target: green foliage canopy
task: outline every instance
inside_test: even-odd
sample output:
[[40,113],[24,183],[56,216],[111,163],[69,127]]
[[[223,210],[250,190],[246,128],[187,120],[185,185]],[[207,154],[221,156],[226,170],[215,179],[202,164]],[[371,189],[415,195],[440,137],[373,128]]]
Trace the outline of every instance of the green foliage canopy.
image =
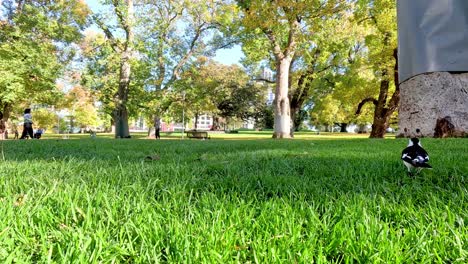
[[83,1],[51,1],[36,0],[15,2],[10,0],[1,2],[1,14],[5,19],[0,21],[0,111],[9,112],[13,105],[24,103],[29,104],[37,102],[45,103],[54,101],[59,95],[55,82],[61,75],[66,64],[70,61],[74,54],[69,45],[81,37],[80,31],[85,27],[89,10]]

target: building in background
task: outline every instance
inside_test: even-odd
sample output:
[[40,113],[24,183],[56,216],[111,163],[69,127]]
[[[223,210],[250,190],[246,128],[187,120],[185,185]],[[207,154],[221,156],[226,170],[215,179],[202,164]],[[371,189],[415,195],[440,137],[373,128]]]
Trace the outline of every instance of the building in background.
[[197,130],[210,130],[213,126],[213,119],[210,115],[204,114],[203,114],[199,116],[195,127],[195,118],[192,119],[193,127],[194,129],[196,126]]
[[[270,83],[274,82],[274,76],[273,72],[269,69],[265,67],[262,67],[262,72],[260,78],[260,80],[264,83]],[[269,85],[267,91],[266,105],[272,105],[275,98],[274,90],[273,89],[275,88]]]

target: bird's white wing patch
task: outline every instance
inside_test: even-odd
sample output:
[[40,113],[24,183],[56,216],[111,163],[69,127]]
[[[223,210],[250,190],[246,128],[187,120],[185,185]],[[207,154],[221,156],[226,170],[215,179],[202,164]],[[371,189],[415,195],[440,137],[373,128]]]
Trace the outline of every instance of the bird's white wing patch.
[[405,161],[403,161],[404,165],[407,167],[408,171],[412,171],[410,170],[414,168],[413,164],[409,163]]

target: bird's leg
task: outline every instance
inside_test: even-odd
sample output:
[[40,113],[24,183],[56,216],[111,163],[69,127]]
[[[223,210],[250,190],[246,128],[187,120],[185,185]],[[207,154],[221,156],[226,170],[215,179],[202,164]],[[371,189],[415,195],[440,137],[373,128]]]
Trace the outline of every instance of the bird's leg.
[[408,168],[407,174],[409,177],[413,177],[413,174],[411,170],[409,169]]

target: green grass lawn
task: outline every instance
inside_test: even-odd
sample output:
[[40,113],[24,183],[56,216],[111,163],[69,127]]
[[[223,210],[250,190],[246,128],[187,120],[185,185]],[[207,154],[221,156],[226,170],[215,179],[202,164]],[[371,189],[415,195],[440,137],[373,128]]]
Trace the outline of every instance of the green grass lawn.
[[400,153],[407,143],[407,139],[370,140],[360,136],[343,138],[333,134],[320,135],[300,134],[293,140],[270,140],[271,133],[246,133],[208,140],[181,140],[175,135],[163,135],[164,140],[127,139],[114,141],[101,134],[94,140],[85,135],[79,140],[64,140],[49,134],[42,140],[4,141],[0,161],[0,263],[306,263],[468,263],[467,231],[468,219],[468,139],[423,139],[422,144],[429,152],[434,169],[412,178],[408,177],[400,160]]
[[[233,139],[240,140],[247,140],[268,139],[272,139],[272,131],[238,131],[240,132],[231,134],[220,131],[214,132],[208,130],[208,134],[211,139],[220,139],[229,140]],[[295,138],[298,139],[350,139],[352,138],[359,139],[369,138],[369,134],[338,133],[321,132],[320,134],[313,132],[295,132]],[[43,139],[89,139],[91,135],[87,134],[53,134],[47,133],[43,135]],[[182,133],[178,132],[162,132],[160,137],[164,140],[169,139],[182,139]],[[135,133],[131,133],[133,139],[148,139],[146,132],[137,132]],[[98,133],[96,138],[103,139],[105,138],[110,139],[114,138],[114,134],[110,133]],[[388,134],[385,138],[395,138],[395,134]],[[183,138],[187,139],[185,133]],[[153,137],[149,139],[155,139]]]

